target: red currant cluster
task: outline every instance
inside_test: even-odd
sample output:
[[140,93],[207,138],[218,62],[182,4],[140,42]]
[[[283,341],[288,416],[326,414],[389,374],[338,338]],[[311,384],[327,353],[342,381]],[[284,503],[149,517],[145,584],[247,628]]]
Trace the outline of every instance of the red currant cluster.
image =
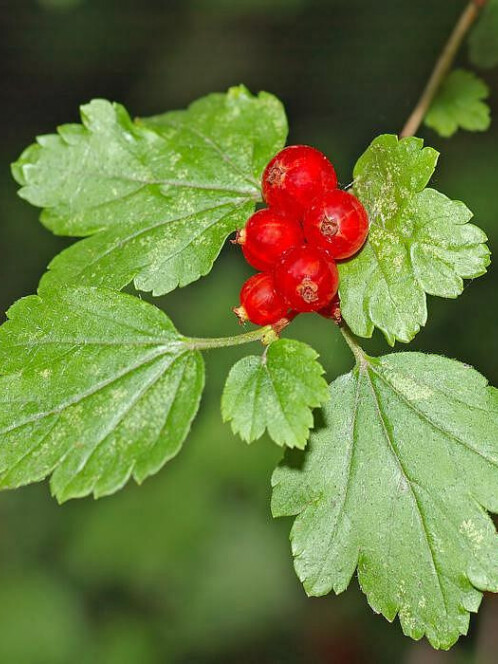
[[339,315],[338,293],[339,277],[335,261],[350,258],[363,246],[368,233],[368,218],[365,209],[355,196],[337,188],[337,177],[332,163],[319,151],[311,147],[298,145],[285,148],[270,161],[264,172],[262,182],[263,195],[268,207],[253,214],[234,242],[240,244],[246,261],[260,272],[247,280],[241,289],[240,304],[234,311],[241,322],[250,321],[259,325],[273,324],[285,317],[303,312],[317,312],[327,317],[337,319]]

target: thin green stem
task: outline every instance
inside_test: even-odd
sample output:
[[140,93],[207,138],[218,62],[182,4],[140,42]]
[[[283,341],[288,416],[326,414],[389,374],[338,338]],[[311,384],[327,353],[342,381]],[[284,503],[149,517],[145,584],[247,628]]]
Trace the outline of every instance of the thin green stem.
[[343,336],[354,356],[358,366],[363,367],[367,363],[366,356],[361,346],[359,345],[349,327],[343,322],[340,327],[341,332]]
[[182,341],[182,345],[188,348],[198,350],[205,350],[235,346],[259,341],[266,346],[279,338],[280,332],[288,326],[296,315],[291,313],[274,324],[265,326],[252,331],[238,335],[218,338],[189,338],[185,337]]
[[404,137],[415,135],[424,119],[443,81],[451,68],[458,51],[466,35],[474,23],[487,0],[470,0],[460,17],[434,66],[432,73],[420,98],[402,130],[399,136]]
[[274,329],[270,326],[266,326],[256,330],[238,335],[218,338],[184,338],[184,345],[185,345],[192,349],[201,350],[205,350],[235,346],[260,341],[262,342],[265,337],[270,334]]

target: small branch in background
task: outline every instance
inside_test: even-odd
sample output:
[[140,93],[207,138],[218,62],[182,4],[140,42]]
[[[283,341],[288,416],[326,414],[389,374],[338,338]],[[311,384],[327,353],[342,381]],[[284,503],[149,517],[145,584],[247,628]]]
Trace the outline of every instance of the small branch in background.
[[487,2],[487,0],[471,0],[466,7],[461,15],[442,52],[437,61],[426,86],[418,102],[402,130],[400,134],[401,137],[412,136],[416,133],[426,114],[430,107],[432,102],[444,79],[451,68],[458,51],[465,37],[477,18],[481,10]]

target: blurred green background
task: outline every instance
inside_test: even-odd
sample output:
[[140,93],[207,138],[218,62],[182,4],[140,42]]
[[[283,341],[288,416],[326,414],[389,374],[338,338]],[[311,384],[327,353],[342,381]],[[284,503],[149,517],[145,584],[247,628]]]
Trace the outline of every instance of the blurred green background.
[[[88,499],[57,506],[44,484],[0,495],[0,663],[13,664],[287,663],[291,664],[384,662],[480,664],[497,662],[498,605],[486,596],[479,617],[472,619],[470,634],[449,653],[436,653],[403,637],[399,627],[372,613],[354,581],[342,596],[307,600],[293,571],[288,541],[289,521],[272,522],[269,507],[269,477],[281,453],[266,439],[248,448],[221,423],[218,404],[224,380],[233,361],[251,350],[244,348],[207,355],[208,383],[199,416],[181,454],[140,488],[130,485],[118,494],[98,502]],[[465,3],[461,0],[436,3],[432,0],[385,0],[381,3],[351,0],[56,0],[0,0],[2,137],[0,145],[0,308],[3,313],[15,299],[33,292],[47,263],[69,241],[54,238],[37,223],[37,211],[18,199],[8,166],[37,134],[51,132],[58,123],[78,121],[78,105],[99,96],[122,102],[133,115],[149,115],[182,107],[201,95],[243,82],[254,91],[265,89],[278,95],[287,107],[291,126],[290,141],[314,144],[332,157],[343,185],[349,183],[355,159],[377,133],[398,131],[416,100],[439,49]],[[469,285],[458,302],[430,299],[430,321],[411,347],[456,357],[477,367],[498,385],[498,274],[492,266],[487,276]],[[434,185],[448,195],[466,201],[489,236],[492,250],[498,245],[498,72],[486,73],[497,118],[490,134],[459,134],[448,142],[423,129],[420,134],[443,153]],[[159,301],[183,333],[199,336],[216,336],[238,332],[231,310],[247,270],[234,248],[228,245],[209,277]],[[349,369],[352,361],[332,323],[306,315],[295,323],[288,334],[311,343],[319,352],[330,379]],[[377,353],[388,350],[380,337],[365,344]]]

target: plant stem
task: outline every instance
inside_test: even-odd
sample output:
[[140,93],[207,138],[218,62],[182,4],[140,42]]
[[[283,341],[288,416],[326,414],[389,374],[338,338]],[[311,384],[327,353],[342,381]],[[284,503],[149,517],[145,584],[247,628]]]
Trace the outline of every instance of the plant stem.
[[246,333],[226,337],[216,338],[185,338],[182,342],[183,345],[196,350],[205,350],[235,346],[259,341],[266,345],[277,339],[281,331],[288,326],[295,315],[289,314],[288,317],[282,319],[273,325],[268,325]]
[[272,331],[272,326],[267,326],[256,330],[242,334],[218,338],[185,338],[184,345],[187,345],[190,349],[203,350],[221,348],[240,345],[257,341],[262,341],[263,337]]
[[436,63],[431,75],[423,92],[413,111],[407,121],[400,134],[401,137],[412,136],[416,133],[426,114],[429,109],[434,98],[451,67],[464,38],[478,16],[480,11],[488,0],[471,0],[465,8],[441,53]]
[[343,336],[354,356],[358,366],[364,366],[366,363],[366,357],[364,352],[360,345],[357,342],[353,334],[348,326],[344,322],[340,325],[340,329]]

